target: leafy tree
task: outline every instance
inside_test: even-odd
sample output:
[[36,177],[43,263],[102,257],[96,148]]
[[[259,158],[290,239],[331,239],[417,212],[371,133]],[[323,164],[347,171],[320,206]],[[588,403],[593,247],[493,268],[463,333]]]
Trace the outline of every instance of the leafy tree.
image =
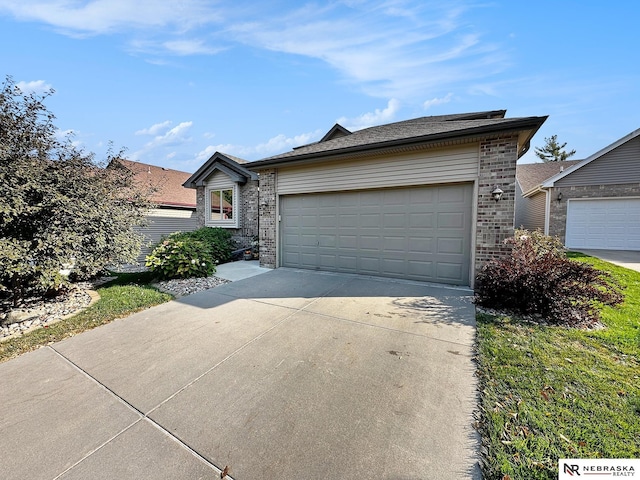
[[535,153],[538,158],[542,159],[544,163],[551,162],[564,161],[575,154],[577,150],[571,150],[569,153],[564,150],[567,144],[566,142],[560,145],[557,140],[557,135],[553,135],[547,139],[545,136],[545,146],[541,148],[539,147],[535,147]]
[[44,106],[44,99],[53,94],[52,90],[43,96],[22,93],[10,76],[0,88],[0,289],[11,292],[15,305],[25,293],[42,293],[59,287],[63,282],[59,272],[64,264],[74,264],[74,274],[79,278],[91,277],[111,263],[132,261],[137,256],[142,240],[141,235],[134,232],[133,227],[143,223],[145,213],[150,206],[150,193],[135,183],[134,174],[116,160],[119,156],[110,151],[106,163],[100,164],[94,161],[94,155],[83,151],[74,145],[70,136],[61,141],[56,138],[55,116]]

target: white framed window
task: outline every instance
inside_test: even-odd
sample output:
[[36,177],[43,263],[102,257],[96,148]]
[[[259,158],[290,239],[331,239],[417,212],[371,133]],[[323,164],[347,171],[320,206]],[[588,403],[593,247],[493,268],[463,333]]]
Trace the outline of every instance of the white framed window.
[[228,186],[214,187],[208,187],[205,192],[206,222],[206,226],[215,226],[231,228],[238,228],[239,224],[239,214],[238,189],[237,184],[233,184]]

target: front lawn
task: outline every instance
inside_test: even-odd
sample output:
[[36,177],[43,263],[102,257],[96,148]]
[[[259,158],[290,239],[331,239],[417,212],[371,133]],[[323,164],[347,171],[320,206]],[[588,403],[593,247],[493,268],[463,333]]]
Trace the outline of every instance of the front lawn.
[[477,314],[478,332],[478,371],[481,395],[478,428],[482,438],[482,459],[484,480],[556,479],[558,458],[640,458],[640,272],[625,269],[580,253],[570,253],[570,257],[611,273],[624,287],[625,302],[617,308],[603,307],[601,314],[605,329],[587,331],[558,327],[539,326],[506,316],[495,316],[481,313]]
[[172,296],[161,292],[149,285],[154,276],[148,272],[128,274],[119,274],[115,280],[97,289],[100,298],[94,305],[67,319],[62,320],[45,328],[40,328],[15,338],[0,342],[0,362],[7,360],[27,352],[110,322],[118,318],[122,318],[136,312],[171,300]]

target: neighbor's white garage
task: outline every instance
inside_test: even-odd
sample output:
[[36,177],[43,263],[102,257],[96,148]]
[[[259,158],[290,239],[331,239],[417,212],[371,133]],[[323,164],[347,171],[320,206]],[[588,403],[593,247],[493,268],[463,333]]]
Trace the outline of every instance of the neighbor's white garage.
[[567,204],[566,243],[567,248],[579,249],[640,250],[640,198],[609,198],[605,199],[570,199]]

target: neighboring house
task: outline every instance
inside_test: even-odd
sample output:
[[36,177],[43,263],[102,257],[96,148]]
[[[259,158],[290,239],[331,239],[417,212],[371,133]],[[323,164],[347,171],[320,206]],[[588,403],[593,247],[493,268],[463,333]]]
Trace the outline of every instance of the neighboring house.
[[192,175],[187,178],[182,185],[197,194],[197,220],[198,226],[220,227],[230,230],[239,248],[249,247],[254,239],[258,234],[258,175],[244,167],[248,163],[242,159],[218,152],[216,152]]
[[[547,117],[505,118],[505,110],[418,118],[351,132],[337,124],[318,142],[296,148],[290,152],[243,165],[218,152],[184,184],[198,190],[198,212],[205,212],[205,224],[244,229],[243,212],[233,215],[237,225],[227,225],[219,218],[217,204],[210,199],[233,189],[233,207],[242,202],[243,208],[259,208],[260,263],[269,268],[289,267],[391,277],[460,285],[472,285],[477,270],[487,261],[508,254],[509,250],[502,242],[513,234],[516,160],[529,149],[531,139]],[[251,205],[244,203],[243,185],[253,185],[256,181],[237,167],[259,173],[259,187],[246,195],[256,197]],[[499,202],[494,199],[499,190],[503,192]],[[215,219],[207,219],[211,208]]]
[[[517,165],[516,172],[516,201],[515,228],[524,228],[528,230],[537,230],[546,231],[546,220],[547,196],[549,192],[540,188],[543,182],[555,175],[580,162],[580,160],[575,161],[551,162],[543,163],[521,164]],[[523,194],[527,192],[526,196]]]
[[516,224],[531,228],[539,228],[549,235],[558,236],[567,248],[580,249],[640,250],[640,128],[582,161],[545,164],[519,165],[517,169],[518,183],[522,191],[516,202],[517,207]]
[[137,229],[144,234],[145,241],[137,261],[142,263],[151,250],[151,246],[165,236],[176,231],[192,231],[199,227],[196,214],[196,194],[194,190],[183,187],[183,183],[190,177],[190,173],[165,168],[128,160],[120,160],[120,162],[127,168],[135,173],[135,181],[144,188],[150,188],[153,192],[151,199],[157,206],[147,213],[148,225]]

